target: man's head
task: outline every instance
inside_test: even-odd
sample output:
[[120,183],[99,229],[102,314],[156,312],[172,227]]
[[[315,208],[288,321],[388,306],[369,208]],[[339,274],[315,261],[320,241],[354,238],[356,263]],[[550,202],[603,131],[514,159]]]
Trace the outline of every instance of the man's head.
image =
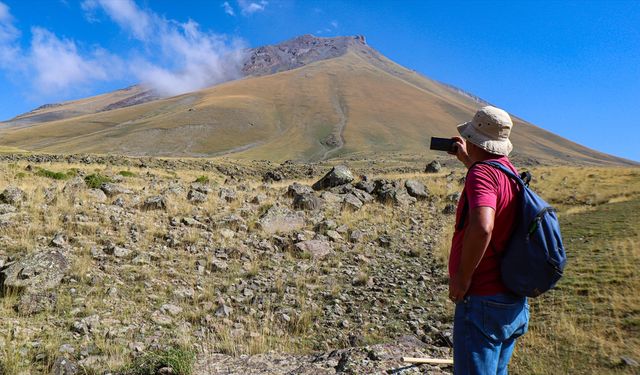
[[513,125],[512,121],[507,112],[498,108],[490,106],[485,106],[477,111],[472,121],[462,124],[457,127],[460,134],[467,142],[476,146],[480,149],[495,155],[507,155],[511,152],[513,147],[509,139],[510,132]]

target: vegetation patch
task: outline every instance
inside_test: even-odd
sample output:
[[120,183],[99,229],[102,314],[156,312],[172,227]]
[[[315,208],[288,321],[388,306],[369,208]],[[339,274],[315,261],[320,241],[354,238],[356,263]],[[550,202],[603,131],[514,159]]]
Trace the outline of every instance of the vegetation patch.
[[192,374],[195,357],[195,353],[190,350],[182,348],[173,348],[168,350],[151,352],[147,353],[142,356],[135,359],[133,363],[123,369],[120,373],[127,375],[156,375],[160,369],[169,368],[172,370],[171,374],[180,375],[188,375]]
[[49,170],[42,168],[38,168],[38,169],[35,174],[38,176],[43,177],[49,178],[57,180],[65,180],[71,177],[70,175],[64,172],[57,172]]
[[85,182],[89,188],[98,189],[103,184],[112,182],[112,179],[99,173],[95,173],[85,176],[85,179],[84,177]]
[[205,184],[210,182],[209,177],[204,175],[200,175],[202,176],[197,177],[195,181],[196,183],[200,183]]
[[120,176],[127,177],[134,177],[137,175],[134,172],[128,171],[123,170],[118,173]]

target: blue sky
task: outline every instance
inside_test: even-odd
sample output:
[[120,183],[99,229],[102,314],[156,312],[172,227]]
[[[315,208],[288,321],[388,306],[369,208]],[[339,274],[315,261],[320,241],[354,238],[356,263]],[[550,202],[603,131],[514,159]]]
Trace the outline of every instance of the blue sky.
[[640,1],[634,1],[406,1],[382,1],[202,0],[198,1],[148,0],[0,0],[0,120],[5,120],[43,104],[98,94],[142,81],[152,82],[168,93],[179,93],[234,77],[233,64],[235,53],[243,48],[275,43],[306,33],[323,36],[364,34],[371,45],[393,60],[431,78],[455,85],[546,129],[597,150],[640,161]]

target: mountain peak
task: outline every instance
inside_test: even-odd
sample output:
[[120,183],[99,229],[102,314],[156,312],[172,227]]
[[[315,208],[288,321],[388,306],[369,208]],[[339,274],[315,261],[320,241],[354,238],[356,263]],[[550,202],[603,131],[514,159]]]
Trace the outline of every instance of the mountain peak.
[[267,45],[250,50],[242,69],[245,76],[259,76],[271,74],[293,69],[318,61],[334,58],[343,55],[350,49],[371,49],[366,43],[366,38],[362,35],[330,37],[319,37],[309,34],[305,34],[275,45]]

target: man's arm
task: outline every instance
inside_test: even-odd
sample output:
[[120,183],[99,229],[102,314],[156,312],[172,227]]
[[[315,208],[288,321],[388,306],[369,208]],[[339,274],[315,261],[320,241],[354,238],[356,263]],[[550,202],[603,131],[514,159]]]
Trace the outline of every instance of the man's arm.
[[462,300],[469,288],[473,274],[481,260],[490,242],[495,220],[495,210],[491,207],[477,207],[469,211],[469,222],[464,235],[460,264],[457,271],[449,284],[449,297],[455,302]]

